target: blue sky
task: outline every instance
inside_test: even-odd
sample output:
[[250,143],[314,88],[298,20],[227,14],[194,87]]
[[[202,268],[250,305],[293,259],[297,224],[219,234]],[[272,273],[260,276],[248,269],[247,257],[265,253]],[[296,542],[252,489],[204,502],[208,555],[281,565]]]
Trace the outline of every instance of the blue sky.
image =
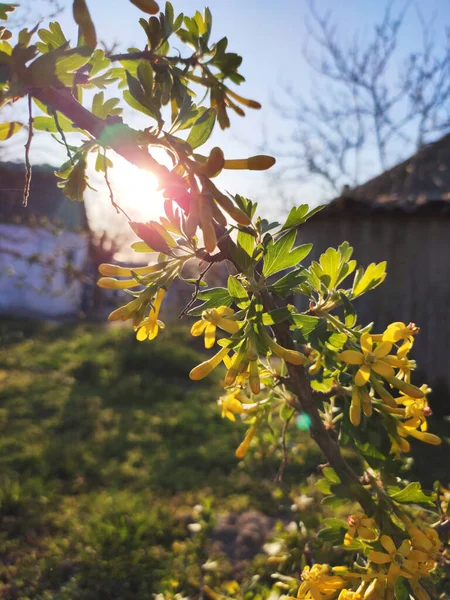
[[[210,0],[206,3],[201,0],[173,0],[175,10],[189,15],[207,4],[213,13],[213,40],[228,36],[230,50],[237,52],[244,57],[241,71],[248,81],[239,88],[242,95],[261,101],[263,107],[261,111],[251,111],[245,119],[234,116],[230,131],[215,134],[210,145],[221,145],[228,157],[238,157],[258,152],[265,135],[270,139],[288,135],[290,126],[277,115],[270,103],[271,96],[282,97],[281,85],[289,82],[297,93],[309,94],[311,83],[311,73],[302,55],[302,49],[307,39],[305,24],[308,13],[306,0]],[[100,39],[117,41],[122,49],[132,46],[142,46],[145,42],[138,20],[143,14],[126,0],[89,0],[88,4]],[[362,39],[370,33],[375,22],[381,18],[386,3],[372,0],[316,0],[316,7],[321,13],[331,9],[341,38],[344,42],[357,32]],[[259,173],[241,173],[222,177],[221,184],[230,191],[242,193],[262,202],[274,212],[279,211],[280,203],[271,191],[267,198],[268,186],[266,175]],[[418,48],[420,31],[412,2],[405,21],[398,50],[400,56]],[[436,14],[436,29],[443,41],[442,28],[448,14],[449,0],[417,0],[416,4],[428,19]],[[64,160],[64,153],[52,143],[51,147],[40,138],[34,144],[34,160],[43,160],[57,164],[58,159]],[[316,184],[298,182],[294,188],[296,201],[315,203],[321,198],[322,192]],[[73,40],[76,34],[70,11],[60,19],[64,30]],[[94,220],[99,218],[98,212],[108,211],[104,204],[88,197]],[[20,157],[20,147],[15,143],[8,155]],[[145,127],[147,122],[142,117],[134,125]],[[400,8],[403,2],[397,1],[394,6]],[[366,174],[371,174],[370,164]]]

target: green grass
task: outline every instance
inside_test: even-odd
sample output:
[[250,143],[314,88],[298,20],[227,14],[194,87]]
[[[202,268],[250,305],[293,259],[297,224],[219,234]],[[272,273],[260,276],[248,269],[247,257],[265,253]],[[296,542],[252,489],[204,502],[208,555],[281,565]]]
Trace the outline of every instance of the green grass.
[[[232,597],[254,600],[267,599],[274,580],[269,576],[275,569],[298,576],[306,547],[317,562],[333,560],[331,548],[316,538],[325,516],[347,516],[348,505],[341,509],[320,506],[321,494],[313,487],[318,465],[324,461],[307,434],[293,428],[288,436],[289,460],[281,489],[273,482],[282,459],[279,440],[280,423],[273,421],[274,434],[267,429],[241,463],[233,455],[245,432],[245,425],[222,419],[217,404],[220,372],[202,382],[190,382],[189,370],[205,358],[201,343],[182,328],[169,328],[154,342],[139,343],[127,328],[86,325],[47,328],[31,322],[5,321],[0,323],[0,597],[5,600],[148,600],[160,592],[168,600],[178,593],[197,599],[201,582]],[[251,560],[237,560],[235,556],[226,556],[214,542],[214,515],[237,514],[252,509],[260,510],[271,518],[274,539],[280,541],[288,558],[282,565],[271,564],[261,552]],[[293,513],[290,505],[303,493],[313,499],[301,512]],[[438,460],[421,465],[422,478],[429,478],[439,470]],[[234,595],[226,581],[242,578],[250,583]],[[201,565],[208,560],[217,561],[217,566],[202,575]],[[203,529],[194,535],[188,526],[199,521]],[[292,520],[299,522],[299,532],[285,527]],[[196,505],[205,507],[199,516]]]
[[[156,342],[138,343],[127,329],[85,325],[60,328],[11,321],[0,323],[0,597],[10,600],[101,600],[124,599],[143,600],[168,587],[195,595],[199,588],[200,566],[205,554],[205,540],[190,533],[187,524],[193,520],[192,506],[214,500],[215,510],[219,513],[257,508],[268,514],[282,514],[293,501],[272,483],[281,458],[273,443],[264,444],[242,464],[235,459],[234,452],[246,428],[222,419],[216,403],[219,391],[216,379],[194,384],[188,379],[189,370],[204,358],[201,347],[192,347],[192,339],[183,328],[167,331]],[[317,452],[299,432],[298,454],[286,472],[286,482],[298,481],[314,471],[319,460]],[[231,566],[222,558],[222,578],[231,577]],[[268,457],[262,462],[257,456],[262,454]]]

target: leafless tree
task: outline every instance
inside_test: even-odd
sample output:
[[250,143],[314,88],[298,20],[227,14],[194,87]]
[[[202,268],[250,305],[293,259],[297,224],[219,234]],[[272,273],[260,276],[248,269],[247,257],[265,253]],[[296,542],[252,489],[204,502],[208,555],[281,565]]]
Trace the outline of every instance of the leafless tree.
[[23,0],[19,5],[16,11],[12,13],[8,20],[8,28],[15,29],[25,27],[32,28],[38,21],[46,19],[54,19],[64,11],[64,9],[70,7],[68,0]]
[[[313,73],[312,94],[301,94],[292,85],[284,86],[287,102],[274,102],[279,114],[292,124],[290,138],[282,140],[285,148],[285,171],[295,179],[312,178],[325,184],[328,193],[339,193],[344,185],[356,186],[367,173],[368,161],[372,162],[371,174],[382,171],[410,155],[423,145],[450,131],[450,28],[445,30],[445,43],[443,48],[437,44],[433,18],[426,20],[418,8],[409,2],[395,11],[394,0],[388,1],[381,20],[375,24],[371,35],[363,38],[356,33],[347,43],[343,42],[331,13],[321,14],[311,0],[309,4],[308,41],[304,48],[304,55]],[[399,47],[407,13],[414,10],[422,33],[417,50],[402,58]]]

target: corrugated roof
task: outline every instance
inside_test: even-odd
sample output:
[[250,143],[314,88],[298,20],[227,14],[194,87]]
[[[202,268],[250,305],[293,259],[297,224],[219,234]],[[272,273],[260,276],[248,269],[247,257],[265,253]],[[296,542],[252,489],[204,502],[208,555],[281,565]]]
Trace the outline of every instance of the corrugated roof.
[[351,189],[346,189],[339,198],[334,199],[326,209],[325,214],[336,211],[351,210],[358,213],[392,211],[406,213],[450,213],[450,133],[435,142],[425,145],[411,157],[363,184]]
[[7,222],[39,226],[51,226],[71,231],[89,231],[84,203],[72,201],[65,196],[61,189],[57,187],[57,179],[54,174],[54,168],[48,165],[34,165],[32,171],[32,177],[30,195],[27,208],[23,206],[23,192],[25,177],[25,167],[23,163],[5,162],[0,164],[0,222]]

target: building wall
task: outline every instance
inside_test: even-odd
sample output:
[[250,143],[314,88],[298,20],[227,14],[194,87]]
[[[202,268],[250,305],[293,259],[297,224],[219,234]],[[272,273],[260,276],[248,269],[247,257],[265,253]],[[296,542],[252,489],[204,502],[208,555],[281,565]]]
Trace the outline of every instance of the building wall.
[[57,319],[76,315],[81,309],[83,297],[84,283],[80,275],[69,272],[67,268],[69,262],[80,273],[85,272],[88,255],[88,240],[86,236],[71,232],[64,232],[57,235],[43,227],[31,228],[19,225],[0,224],[0,313],[13,315]]
[[448,216],[425,216],[403,215],[398,217],[387,214],[356,216],[346,213],[336,216],[313,218],[300,228],[300,242],[314,242],[314,248],[307,260],[316,260],[329,246],[336,247],[346,239],[354,248],[353,256],[364,268],[371,262],[387,261],[387,277],[384,283],[354,302],[362,324],[375,321],[375,331],[382,331],[387,324],[393,321],[415,322],[421,329],[415,345],[414,357],[426,375],[428,383],[443,384],[450,391],[450,220]]

